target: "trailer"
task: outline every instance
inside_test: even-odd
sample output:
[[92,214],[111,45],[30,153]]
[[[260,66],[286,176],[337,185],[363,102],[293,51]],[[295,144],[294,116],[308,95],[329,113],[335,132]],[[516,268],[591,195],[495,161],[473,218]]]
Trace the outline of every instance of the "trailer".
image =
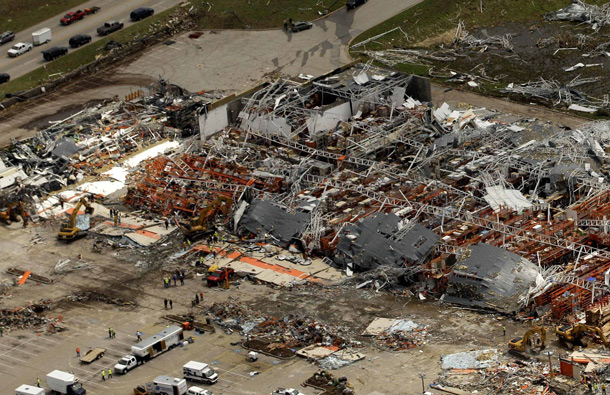
[[98,359],[103,357],[106,350],[107,349],[101,348],[95,348],[93,349],[88,351],[84,356],[80,358],[80,362],[89,364]]
[[32,42],[34,46],[36,46],[44,44],[50,42],[52,37],[52,33],[50,28],[44,28],[39,30],[32,33]]
[[157,356],[162,353],[179,345],[184,338],[183,329],[178,326],[172,325],[160,332],[142,341],[131,347],[131,353],[141,364]]

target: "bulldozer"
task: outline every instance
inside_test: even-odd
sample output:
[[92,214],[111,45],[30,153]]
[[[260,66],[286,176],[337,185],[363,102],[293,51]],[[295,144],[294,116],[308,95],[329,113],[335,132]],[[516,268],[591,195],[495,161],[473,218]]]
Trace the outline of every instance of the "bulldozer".
[[566,346],[570,351],[577,344],[583,347],[587,347],[591,339],[599,340],[605,347],[609,346],[608,341],[600,327],[579,323],[572,325],[563,325],[557,326],[555,331],[556,335]]
[[217,215],[221,213],[225,216],[227,215],[233,203],[232,199],[224,196],[220,196],[200,211],[198,218],[194,219],[191,223],[187,225],[181,224],[180,227],[186,238],[190,240],[195,240],[211,234],[215,231],[215,227],[213,226],[212,222]]
[[24,227],[27,223],[27,216],[25,212],[24,206],[22,201],[17,201],[8,205],[6,209],[0,211],[0,220],[8,225],[9,225],[13,222],[18,222],[20,216],[24,223]]
[[508,347],[510,352],[518,354],[521,354],[529,351],[533,353],[538,353],[545,348],[546,334],[546,328],[541,326],[536,325],[529,329],[523,336],[512,339],[508,342]]
[[85,206],[85,215],[91,215],[94,210],[85,197],[82,197],[73,209],[68,222],[62,224],[58,233],[58,239],[69,241],[84,236],[88,233],[89,225],[89,217],[85,218],[86,222],[77,224],[77,218],[79,210],[82,206]]

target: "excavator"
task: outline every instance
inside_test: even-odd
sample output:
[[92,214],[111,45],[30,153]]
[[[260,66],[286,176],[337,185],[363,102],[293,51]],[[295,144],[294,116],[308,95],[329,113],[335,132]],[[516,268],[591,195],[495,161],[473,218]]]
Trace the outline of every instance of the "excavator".
[[79,201],[74,208],[70,216],[70,220],[66,223],[62,223],[57,237],[61,240],[67,240],[65,241],[73,240],[79,237],[86,235],[88,231],[88,227],[85,229],[80,229],[76,223],[79,210],[84,204],[85,208],[85,214],[91,215],[94,210],[87,200],[87,199],[83,197]]
[[195,219],[188,225],[181,224],[180,227],[186,238],[190,240],[195,240],[204,236],[209,235],[214,232],[215,228],[211,223],[218,214],[221,213],[225,216],[227,215],[230,209],[233,204],[233,200],[231,198],[221,195],[204,208],[199,213],[199,217]]
[[0,220],[5,223],[10,225],[13,222],[18,222],[20,216],[24,223],[24,228],[27,224],[27,216],[22,201],[17,201],[8,205],[6,209],[0,212]]
[[557,326],[555,332],[557,337],[562,340],[568,349],[573,349],[574,345],[578,344],[584,347],[588,345],[591,338],[596,337],[606,348],[610,345],[603,332],[600,327],[579,323],[572,325],[563,325]]
[[520,355],[528,350],[533,353],[538,353],[545,348],[546,334],[546,328],[541,326],[536,325],[527,331],[522,337],[518,337],[510,340],[508,344],[509,351]]

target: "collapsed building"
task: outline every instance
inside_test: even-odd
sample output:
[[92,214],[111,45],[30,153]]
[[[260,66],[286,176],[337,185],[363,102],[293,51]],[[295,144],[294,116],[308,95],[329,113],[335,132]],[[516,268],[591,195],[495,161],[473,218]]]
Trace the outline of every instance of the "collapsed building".
[[[367,65],[354,65],[303,83],[281,79],[240,95],[219,100],[169,87],[151,96],[99,105],[56,123],[29,140],[17,141],[1,155],[4,164],[22,177],[2,190],[8,196],[37,180],[57,181],[56,188],[36,188],[30,209],[32,216],[53,213],[61,195],[66,202],[82,193],[105,196],[126,188],[124,201],[128,206],[161,216],[192,222],[210,212],[205,210],[220,197],[232,202],[230,214],[199,221],[198,226],[220,227],[246,240],[268,243],[300,252],[304,257],[318,257],[352,277],[364,272],[391,275],[389,283],[409,285],[444,296],[447,302],[493,309],[509,314],[528,306],[557,318],[591,305],[610,293],[606,274],[610,269],[608,218],[610,192],[606,180],[610,173],[606,153],[610,148],[610,135],[607,122],[592,122],[575,131],[482,108],[454,109],[447,104],[431,107],[430,85],[426,79]],[[64,187],[61,193],[44,198],[45,193]],[[74,193],[66,195],[66,188],[72,181]]]

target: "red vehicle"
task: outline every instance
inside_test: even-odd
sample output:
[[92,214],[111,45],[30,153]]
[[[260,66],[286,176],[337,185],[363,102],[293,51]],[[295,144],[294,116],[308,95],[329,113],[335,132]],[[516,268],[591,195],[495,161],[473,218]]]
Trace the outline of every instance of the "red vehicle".
[[68,12],[62,19],[61,17],[60,23],[63,25],[68,25],[79,20],[83,19],[86,14],[88,14],[84,11],[82,10],[78,10],[73,12]]
[[226,267],[215,271],[210,275],[208,276],[207,281],[207,287],[217,286],[225,282],[229,279],[233,277],[235,270],[231,268]]

